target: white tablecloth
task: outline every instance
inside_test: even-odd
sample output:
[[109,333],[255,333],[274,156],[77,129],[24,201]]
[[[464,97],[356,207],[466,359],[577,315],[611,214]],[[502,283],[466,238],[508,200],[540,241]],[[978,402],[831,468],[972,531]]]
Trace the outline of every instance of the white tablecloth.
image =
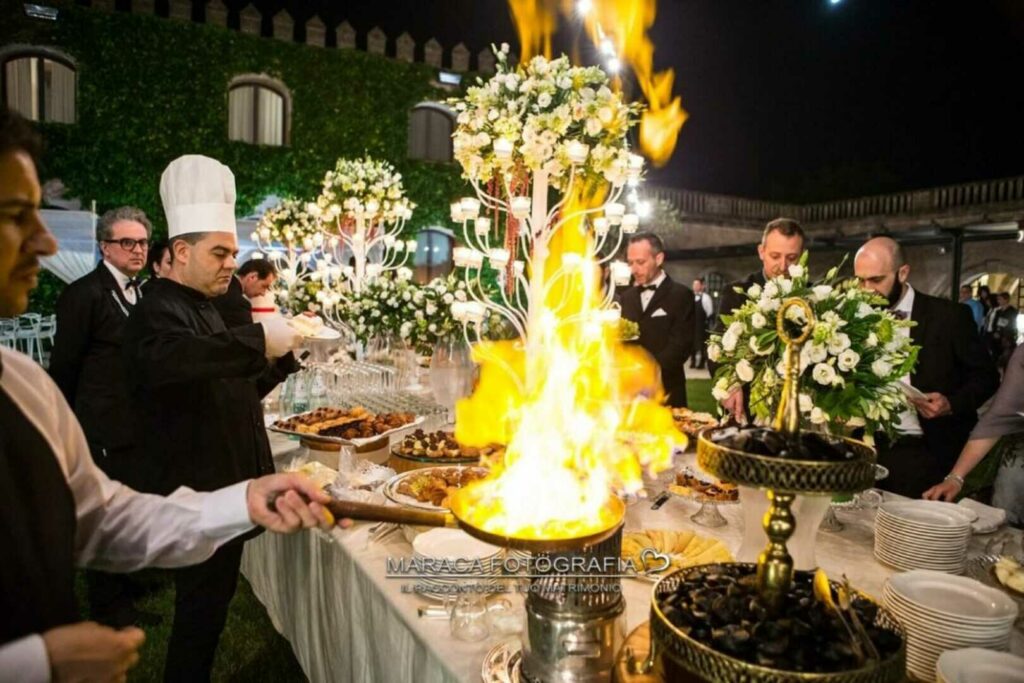
[[[312,681],[374,681],[431,683],[445,681],[480,681],[480,666],[487,652],[503,638],[496,636],[479,643],[465,643],[451,639],[447,621],[418,618],[417,607],[431,603],[415,595],[402,592],[403,581],[385,578],[385,558],[408,557],[412,550],[401,534],[393,534],[379,543],[367,544],[369,524],[361,523],[348,530],[316,531],[287,536],[264,534],[246,544],[242,570],[278,630],[289,640],[303,669]],[[818,532],[816,558],[831,576],[846,574],[857,588],[880,599],[885,580],[894,571],[873,560],[872,510],[840,511],[839,516],[847,527],[839,533]],[[688,528],[720,539],[734,552],[740,545],[743,523],[739,505],[720,507],[729,525],[712,530],[694,525],[689,519],[698,506],[674,497],[656,512],[644,501],[627,509],[626,530],[648,528]],[[623,579],[628,632],[649,618],[651,583]],[[297,445],[273,435],[275,455],[285,459]],[[974,536],[969,553],[980,554],[989,536]],[[1024,641],[1015,630],[1011,650],[1024,654]]]

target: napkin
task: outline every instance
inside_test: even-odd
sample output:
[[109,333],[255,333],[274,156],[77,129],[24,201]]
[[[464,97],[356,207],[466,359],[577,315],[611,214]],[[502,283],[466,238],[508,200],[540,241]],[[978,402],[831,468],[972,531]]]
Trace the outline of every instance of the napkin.
[[990,506],[968,498],[960,500],[958,504],[978,514],[978,519],[972,523],[972,529],[974,533],[990,533],[995,531],[1003,525],[1006,521],[1006,510]]

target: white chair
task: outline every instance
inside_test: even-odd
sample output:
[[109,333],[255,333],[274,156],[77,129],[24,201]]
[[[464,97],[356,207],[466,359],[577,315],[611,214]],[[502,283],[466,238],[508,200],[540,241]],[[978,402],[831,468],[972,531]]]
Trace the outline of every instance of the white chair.
[[17,323],[15,319],[0,319],[0,346],[12,349],[17,349],[17,344],[16,334],[17,328]]
[[17,320],[17,326],[15,335],[18,348],[31,357],[42,363],[41,352],[41,347],[39,339],[39,333],[42,315],[34,313],[21,315]]
[[[37,338],[39,345],[40,363],[47,367],[49,358],[54,342],[56,327],[56,315],[49,315],[41,319]],[[46,342],[45,346],[43,342]]]

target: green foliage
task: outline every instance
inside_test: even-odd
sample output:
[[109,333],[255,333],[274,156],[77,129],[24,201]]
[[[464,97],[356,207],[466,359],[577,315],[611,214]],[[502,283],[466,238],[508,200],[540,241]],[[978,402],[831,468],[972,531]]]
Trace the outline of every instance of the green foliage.
[[43,315],[50,315],[55,313],[56,301],[66,284],[50,271],[42,270],[39,275],[39,285],[30,293],[28,310]]
[[[99,211],[126,204],[140,206],[152,219],[158,234],[165,234],[165,221],[159,197],[159,175],[171,160],[185,153],[202,153],[226,163],[236,175],[238,215],[245,215],[267,195],[317,197],[324,174],[341,157],[371,156],[392,162],[403,175],[407,196],[419,206],[405,228],[410,237],[426,226],[447,224],[450,199],[468,192],[457,165],[413,161],[406,158],[409,111],[419,101],[444,99],[448,94],[432,85],[433,70],[426,65],[402,63],[353,50],[324,49],[256,37],[212,26],[118,12],[104,13],[68,4],[61,8],[61,20],[53,23],[28,19],[19,11],[2,12],[6,42],[58,47],[76,61],[78,71],[77,124],[40,124],[46,145],[41,178],[61,177],[70,195],[97,202]],[[292,104],[290,144],[282,148],[228,141],[228,84],[241,74],[265,74],[283,82],[290,91]]]

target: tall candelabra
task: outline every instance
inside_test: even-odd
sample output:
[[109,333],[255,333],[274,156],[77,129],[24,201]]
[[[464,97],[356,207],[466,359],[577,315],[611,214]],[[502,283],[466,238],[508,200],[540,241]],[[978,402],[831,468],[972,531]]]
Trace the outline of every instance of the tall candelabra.
[[[579,194],[581,179],[579,169],[586,160],[589,148],[580,142],[569,144],[570,171],[568,181],[559,200],[549,208],[549,185],[547,171],[538,170],[529,175],[519,194],[508,175],[501,176],[496,192],[471,179],[476,197],[465,197],[451,205],[452,220],[461,224],[466,246],[455,248],[453,255],[455,266],[463,269],[471,301],[452,303],[453,317],[462,322],[467,343],[480,340],[481,324],[489,313],[497,313],[511,325],[528,346],[540,340],[531,340],[530,330],[538,328],[531,319],[541,314],[540,302],[547,299],[554,289],[584,266],[583,258],[577,253],[562,253],[561,259],[548,276],[551,241],[558,231],[577,221],[589,224],[593,239],[592,251],[598,266],[607,266],[608,283],[599,310],[602,322],[616,322],[620,314],[613,302],[615,287],[628,284],[630,275],[627,264],[613,259],[626,235],[637,232],[640,217],[626,211],[620,200],[627,185],[637,185],[643,168],[643,157],[630,155],[625,184],[612,185],[606,200],[596,205],[570,206],[571,199]],[[496,270],[504,284],[498,302],[485,294],[481,278],[485,266]],[[487,213],[506,216],[507,239],[500,245],[492,243],[492,220]],[[509,158],[513,151],[511,145],[503,146],[499,140],[494,146],[497,158]],[[512,248],[523,254],[523,259],[513,259]]]

